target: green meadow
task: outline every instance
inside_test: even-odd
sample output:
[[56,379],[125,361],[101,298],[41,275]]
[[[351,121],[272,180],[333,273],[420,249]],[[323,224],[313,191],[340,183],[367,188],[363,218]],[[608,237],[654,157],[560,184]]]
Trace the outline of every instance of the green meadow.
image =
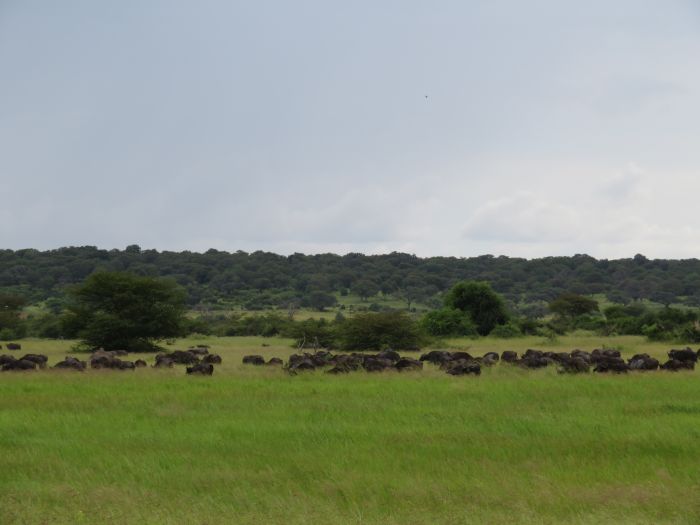
[[[281,370],[241,365],[241,357],[249,353],[285,357],[293,351],[289,339],[237,338],[201,338],[178,341],[172,349],[205,342],[224,358],[212,377],[186,377],[184,368],[73,372],[49,370],[0,374],[0,524],[461,524],[480,523],[573,524],[700,524],[700,377],[698,372],[568,376],[551,369],[527,371],[499,364],[478,377],[452,377],[429,365],[421,372],[330,376],[320,371],[291,377]],[[467,348],[474,354],[504,349],[589,350],[604,344],[628,355],[643,351],[662,358],[669,346],[634,337],[603,338],[581,335],[545,342],[541,338],[460,340],[446,341],[445,348]],[[71,341],[24,340],[23,351],[49,354],[51,365],[69,353]]]

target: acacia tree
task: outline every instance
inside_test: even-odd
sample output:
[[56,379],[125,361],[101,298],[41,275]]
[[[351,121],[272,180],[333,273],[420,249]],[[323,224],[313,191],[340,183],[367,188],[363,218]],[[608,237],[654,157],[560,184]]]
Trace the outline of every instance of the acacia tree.
[[448,293],[445,298],[445,307],[460,310],[468,314],[472,321],[476,324],[477,330],[480,335],[488,335],[497,325],[504,324],[508,321],[508,314],[502,297],[495,292],[487,282],[473,281],[464,281],[455,285]]
[[80,285],[71,291],[72,301],[68,308],[67,322],[82,340],[80,346],[87,349],[103,348],[108,349],[124,349],[130,351],[155,351],[159,341],[180,335],[185,309],[185,291],[172,280],[140,276],[124,272],[100,272],[91,275]]
[[572,293],[566,293],[561,295],[549,304],[550,311],[564,318],[571,319],[582,315],[599,311],[599,304],[593,299]]

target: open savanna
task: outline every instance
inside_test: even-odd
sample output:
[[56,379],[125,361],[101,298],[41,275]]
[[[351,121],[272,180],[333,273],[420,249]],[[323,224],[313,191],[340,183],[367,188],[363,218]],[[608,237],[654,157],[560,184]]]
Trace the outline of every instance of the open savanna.
[[[192,343],[208,343],[224,360],[212,377],[185,377],[184,369],[74,372],[50,370],[0,374],[0,524],[89,523],[260,524],[611,523],[700,523],[700,376],[698,372],[568,376],[549,370],[527,371],[499,365],[476,377],[451,377],[428,365],[423,372],[332,376],[319,372],[290,376],[279,369],[243,366],[240,357],[249,353],[285,357],[293,351],[290,340],[253,338],[201,338],[178,341],[172,348],[185,348]],[[541,338],[460,340],[447,341],[444,347],[465,348],[477,355],[490,350],[559,349],[615,347],[627,355],[642,351],[661,357],[670,346],[633,337],[601,338],[581,335],[546,343]],[[51,364],[65,356],[71,341],[24,340],[24,350],[49,354]]]

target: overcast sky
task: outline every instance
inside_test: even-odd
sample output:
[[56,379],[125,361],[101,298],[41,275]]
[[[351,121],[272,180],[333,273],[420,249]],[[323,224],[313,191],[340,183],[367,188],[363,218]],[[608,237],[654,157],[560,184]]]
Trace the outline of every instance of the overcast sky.
[[280,253],[410,252],[419,255],[507,255],[529,257],[586,253],[598,257],[700,257],[700,3],[696,0],[604,0],[306,1],[52,0],[0,0],[0,248],[52,248],[68,245],[127,246],[175,250],[268,250]]

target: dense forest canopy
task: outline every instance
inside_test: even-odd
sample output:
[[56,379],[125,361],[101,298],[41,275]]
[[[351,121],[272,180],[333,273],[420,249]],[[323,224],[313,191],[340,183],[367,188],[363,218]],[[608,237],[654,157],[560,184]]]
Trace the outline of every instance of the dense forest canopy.
[[0,291],[20,295],[32,302],[63,296],[68,285],[77,284],[97,270],[128,271],[139,275],[172,277],[187,290],[189,304],[226,302],[253,309],[282,306],[293,300],[303,301],[323,295],[353,294],[366,299],[380,293],[404,299],[409,304],[414,301],[438,305],[444,292],[463,279],[486,281],[512,304],[525,304],[549,301],[567,292],[585,295],[604,294],[615,303],[627,303],[634,300],[647,299],[663,304],[680,303],[696,306],[700,303],[700,261],[696,259],[680,260],[650,260],[642,255],[616,260],[596,259],[586,255],[526,259],[487,255],[467,258],[449,257],[420,257],[396,252],[384,255],[364,255],[359,253],[306,255],[297,253],[286,256],[261,251],[229,253],[212,249],[204,253],[143,250],[136,244],[121,250],[104,250],[93,246],[69,247],[46,251],[30,249],[0,251]]

